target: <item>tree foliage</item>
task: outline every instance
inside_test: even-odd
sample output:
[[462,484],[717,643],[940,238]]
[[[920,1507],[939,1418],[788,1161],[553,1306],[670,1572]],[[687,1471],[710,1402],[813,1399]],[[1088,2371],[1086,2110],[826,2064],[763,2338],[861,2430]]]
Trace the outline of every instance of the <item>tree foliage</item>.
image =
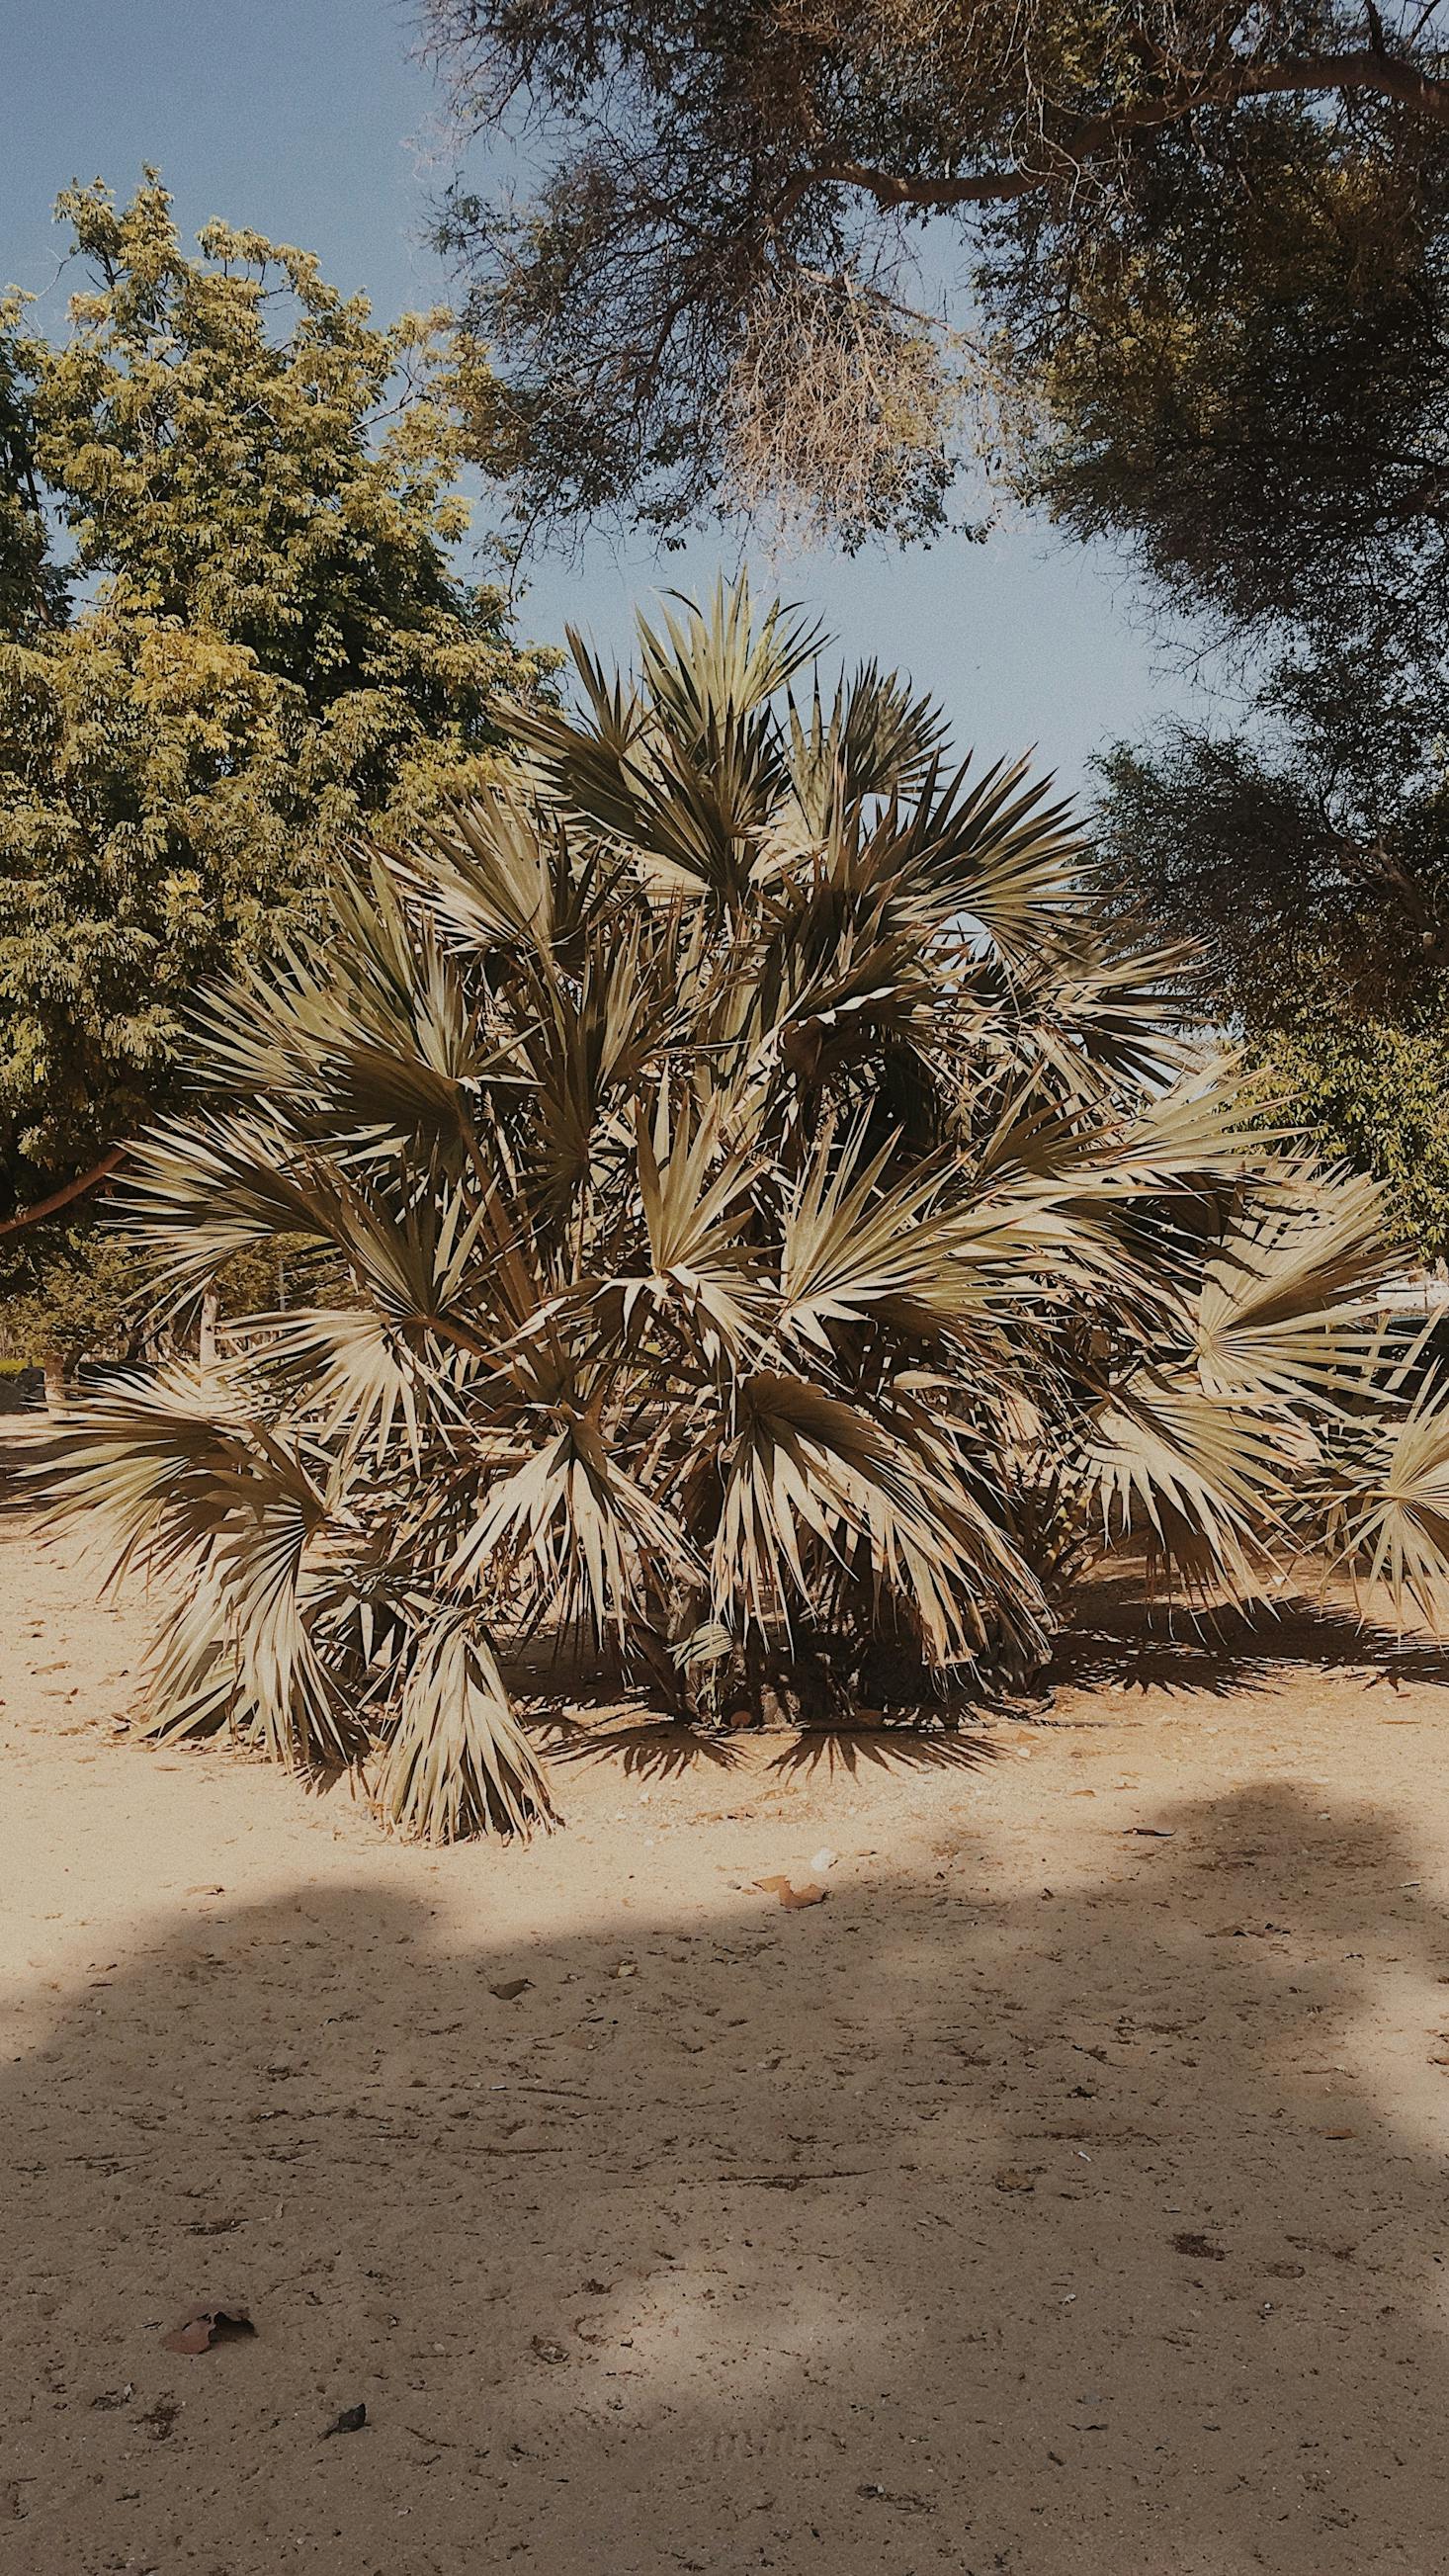
[[475,425],[485,413],[486,369],[432,314],[377,328],[363,298],[340,296],[307,255],[217,222],[185,253],[160,184],[151,176],[123,209],[100,187],[67,192],[58,207],[92,283],[71,299],[69,336],[52,346],[12,296],[0,332],[0,1163],[11,1204],[36,1201],[131,1130],[173,1083],[183,1011],[201,981],[274,943],[305,917],[331,854],[367,815],[405,823],[492,774],[498,689],[527,689],[550,661],[512,642],[500,589],[461,580],[451,554],[467,520],[455,477],[478,443],[458,411],[463,387]]
[[1274,1097],[1321,1145],[1382,1178],[1393,1228],[1426,1264],[1449,1259],[1449,1041],[1441,1010],[1425,1011],[1414,1021],[1324,1009],[1315,998],[1257,1040],[1257,1052]]
[[1286,1116],[1387,1183],[1395,1229],[1425,1262],[1449,1255],[1449,788],[1414,740],[1394,747],[1367,710],[1344,699],[1339,723],[1242,738],[1180,728],[1144,751],[1120,747],[1102,763],[1101,856],[1119,910],[1133,918],[1147,911],[1162,937],[1191,927],[1202,948],[1192,977],[1199,1010],[1214,1013],[1245,1040],[1278,1117]]
[[1311,134],[1276,168],[1260,152],[1253,193],[1227,236],[1208,197],[1164,203],[1116,275],[1095,274],[1081,320],[1066,318],[1042,364],[1051,420],[1034,465],[1059,514],[1080,533],[1128,536],[1163,595],[1196,608],[1247,667],[1251,718],[1235,737],[1183,730],[1108,762],[1105,825],[1121,885],[1163,932],[1206,938],[1206,1004],[1246,1034],[1288,1110],[1390,1181],[1400,1221],[1424,1258],[1449,1248],[1443,1102],[1449,1095],[1449,852],[1443,744],[1449,613],[1445,174],[1438,149],[1338,164],[1327,137]]
[[1449,1411],[1387,1346],[1369,1301],[1391,1261],[1376,1190],[1265,1142],[1230,1081],[1192,1059],[1173,1025],[1174,958],[1120,940],[1064,809],[1017,767],[954,768],[937,710],[869,667],[825,702],[810,678],[817,641],[779,608],[755,625],[739,591],[641,630],[638,680],[604,672],[575,641],[580,708],[513,712],[527,766],[341,884],[331,939],[214,991],[195,1072],[207,1096],[148,1140],[126,1196],[128,1240],[174,1313],[239,1255],[302,1239],[345,1285],[249,1322],[220,1364],[124,1370],[78,1414],[65,1485],[70,1509],[107,1518],[122,1565],[146,1564],[174,1597],[151,1676],[157,1733],[236,1729],[289,1763],[363,1763],[386,1819],[435,1837],[550,1818],[553,1795],[509,1681],[509,1654],[535,1632],[585,1627],[682,1713],[909,1704],[1032,1676],[1050,1649],[1059,1588],[1089,1547],[1144,1543],[1181,1576],[1247,1592],[1309,1542],[1432,1614],[1448,1573]]
[[126,1355],[126,1318],[136,1299],[137,1281],[135,1260],[123,1242],[84,1224],[68,1226],[58,1223],[46,1228],[33,1255],[0,1308],[0,1345],[6,1358],[38,1365],[55,1374],[61,1385],[83,1356],[105,1361]]
[[[983,375],[983,333],[1018,393],[1067,347],[1140,385],[1152,362],[1131,328],[1140,292],[1151,292],[1156,339],[1169,335],[1186,284],[1185,336],[1205,321],[1202,271],[1222,303],[1301,302],[1364,254],[1411,282],[1429,208],[1440,204],[1449,103],[1431,12],[1382,13],[1341,0],[1153,0],[1129,7],[1092,0],[833,0],[814,8],[610,0],[583,12],[546,0],[424,0],[423,19],[466,135],[528,128],[538,186],[524,203],[457,185],[444,232],[474,276],[480,317],[509,357],[529,443],[525,485],[531,504],[566,509],[632,506],[663,525],[737,491],[763,457],[810,508],[825,502],[848,539],[938,520],[949,478],[952,374]],[[935,225],[956,280],[944,304],[921,289],[922,228]],[[1415,354],[1414,382],[1435,364],[1420,316],[1399,313]],[[822,400],[850,432],[833,453],[818,433]],[[1324,229],[1348,218],[1341,255]]]
[[1449,951],[1442,740],[1449,605],[1446,167],[1437,135],[1342,157],[1330,130],[1304,125],[1286,142],[1271,129],[1244,150],[1241,200],[1230,228],[1212,191],[1181,177],[1146,201],[1130,247],[1079,271],[1076,304],[1036,332],[1045,405],[1031,469],[1059,516],[1080,534],[1127,537],[1162,595],[1196,611],[1245,668],[1252,718],[1236,738],[1180,731],[1143,757],[1110,763],[1108,825],[1122,877],[1167,929],[1211,934],[1211,999],[1264,1044],[1293,1019],[1297,1071],[1314,1017],[1424,1033],[1442,1012]]

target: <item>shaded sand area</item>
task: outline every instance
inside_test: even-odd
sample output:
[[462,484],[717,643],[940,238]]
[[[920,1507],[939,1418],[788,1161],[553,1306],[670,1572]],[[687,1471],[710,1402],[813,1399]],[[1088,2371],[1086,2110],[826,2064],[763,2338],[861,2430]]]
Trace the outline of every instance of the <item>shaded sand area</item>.
[[[1,2564],[33,2576],[262,2576],[295,2564],[366,2576],[533,2566],[548,2573],[968,2576],[1354,2576],[1440,2569],[1449,2525],[1445,2121],[1449,2097],[1449,1661],[1364,1646],[1347,1626],[1304,1620],[1217,1653],[1138,1641],[1105,1594],[1049,1714],[912,1764],[875,1739],[739,1737],[676,1769],[667,1732],[643,1730],[561,1768],[568,1829],[524,1852],[390,1847],[342,1791],[321,1799],[225,1752],[150,1754],[115,1733],[135,1686],[137,1612],[98,1608],[70,1544],[44,1551],[14,1490],[0,1520],[4,1771]],[[197,2303],[245,2303],[257,2334],[192,2359],[163,2351],[162,2334]],[[787,1914],[756,1880],[806,1876],[822,1843],[836,1850],[827,1903]]]

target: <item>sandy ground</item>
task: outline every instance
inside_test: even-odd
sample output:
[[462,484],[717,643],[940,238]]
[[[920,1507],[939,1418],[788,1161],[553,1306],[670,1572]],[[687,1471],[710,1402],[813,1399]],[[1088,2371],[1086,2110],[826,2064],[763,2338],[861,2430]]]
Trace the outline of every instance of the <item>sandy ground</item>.
[[[30,2576],[258,2576],[305,2562],[345,2576],[421,2576],[531,2564],[551,2576],[958,2571],[958,2576],[1360,2576],[1446,2564],[1445,2107],[1449,2102],[1449,1788],[1440,1754],[1449,1660],[1390,1655],[1326,1620],[1218,1653],[1138,1641],[1108,1602],[1043,1723],[1003,1725],[949,1763],[906,1763],[874,1739],[737,1738],[677,1771],[659,1733],[564,1766],[568,1829],[524,1852],[389,1846],[357,1807],[219,1751],[156,1755],[115,1736],[135,1686],[137,1611],[99,1608],[71,1549],[47,1549],[15,1500],[2,1515],[4,2238],[0,2563]],[[198,2302],[245,2302],[257,2333],[193,2359],[163,2351],[162,2334]],[[806,1876],[822,1843],[838,1852],[825,1904],[788,1914],[755,1880]],[[362,2403],[365,2428],[327,2437],[339,2412]]]

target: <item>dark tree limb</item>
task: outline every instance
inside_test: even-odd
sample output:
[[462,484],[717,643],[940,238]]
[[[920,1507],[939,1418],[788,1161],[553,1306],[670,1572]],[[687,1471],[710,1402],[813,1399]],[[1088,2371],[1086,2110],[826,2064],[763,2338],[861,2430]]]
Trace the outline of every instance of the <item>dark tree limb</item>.
[[92,1191],[113,1173],[124,1158],[127,1149],[123,1144],[109,1149],[95,1165],[46,1198],[0,1222],[0,1238],[23,1231],[64,1209]]
[[823,162],[796,175],[782,192],[774,212],[777,225],[819,186],[856,187],[874,196],[881,209],[1002,203],[1045,188],[1069,175],[1074,164],[1109,153],[1137,136],[1171,127],[1199,110],[1231,107],[1258,97],[1360,92],[1379,95],[1434,123],[1449,126],[1449,84],[1374,46],[1346,54],[1292,58],[1279,63],[1241,64],[1199,76],[1180,71],[1159,96],[1098,117],[1069,120],[1043,129],[1041,158],[1020,168],[938,177],[888,171],[847,160]]

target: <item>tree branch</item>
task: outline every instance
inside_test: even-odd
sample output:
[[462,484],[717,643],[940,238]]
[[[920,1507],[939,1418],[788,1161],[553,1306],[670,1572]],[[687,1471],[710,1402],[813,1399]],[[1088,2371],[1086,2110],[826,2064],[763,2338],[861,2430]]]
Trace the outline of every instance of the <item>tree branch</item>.
[[110,1149],[93,1167],[41,1201],[0,1222],[0,1238],[25,1230],[76,1201],[94,1189],[114,1171],[124,1158],[127,1147],[119,1145]]
[[1069,120],[1043,134],[1044,158],[1019,168],[940,177],[884,171],[851,161],[828,161],[796,175],[782,191],[774,213],[778,225],[818,186],[855,186],[874,196],[881,209],[1005,202],[1044,188],[1068,173],[1074,164],[1112,150],[1137,135],[1163,129],[1202,109],[1230,107],[1260,96],[1368,92],[1393,101],[1434,123],[1449,126],[1449,82],[1430,76],[1411,63],[1371,47],[1348,54],[1293,58],[1274,64],[1242,64],[1204,76],[1179,71],[1163,95],[1102,116]]

